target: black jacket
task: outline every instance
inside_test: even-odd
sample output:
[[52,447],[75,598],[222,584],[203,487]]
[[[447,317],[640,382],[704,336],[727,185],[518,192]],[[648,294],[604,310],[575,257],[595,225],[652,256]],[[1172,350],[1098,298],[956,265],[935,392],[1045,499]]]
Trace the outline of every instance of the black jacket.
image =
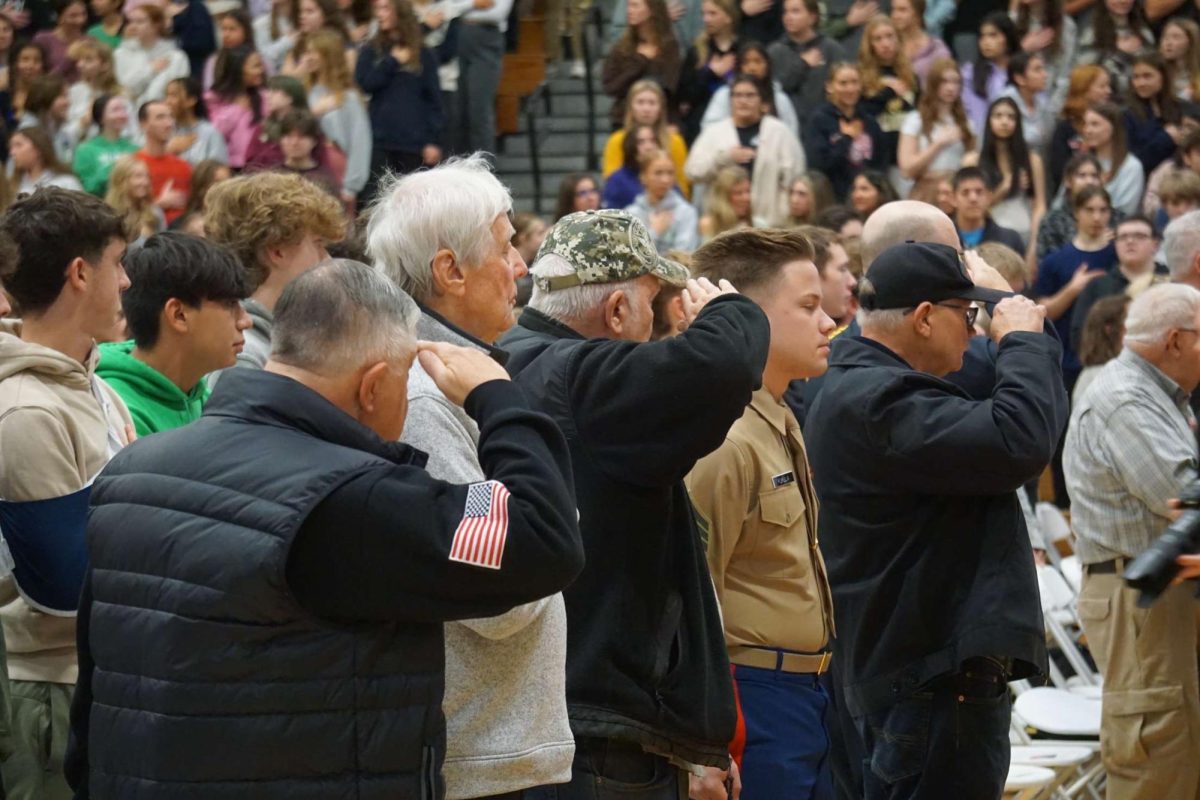
[[581,576],[564,592],[568,617],[567,706],[575,734],[626,740],[700,764],[726,766],[735,723],[735,708],[722,626],[706,561],[705,548],[683,480],[697,460],[717,448],[760,384],[770,336],[767,318],[753,302],[736,294],[713,299],[683,335],[647,344],[603,339],[585,340],[569,328],[529,308],[499,344],[511,353],[508,367],[536,407],[548,412],[565,432],[570,449],[587,564]]
[[874,117],[865,111],[861,102],[856,110],[853,119],[862,120],[865,132],[872,141],[871,157],[858,166],[850,161],[852,140],[840,130],[840,121],[847,118],[831,102],[825,102],[814,110],[803,126],[803,142],[809,169],[820,171],[829,179],[839,202],[846,201],[855,177],[866,167],[885,172],[888,166],[888,149],[883,132]]
[[839,637],[835,645],[849,709],[855,716],[885,708],[937,676],[955,671],[965,658],[983,655],[1015,658],[1014,677],[1032,676],[1046,671],[1046,648],[1031,548],[1015,492],[1046,467],[1067,421],[1068,405],[1061,375],[1061,346],[1046,334],[1011,333],[999,343],[994,389],[989,400],[977,401],[949,382],[915,370],[887,348],[862,336],[843,341],[834,351],[824,387],[808,414],[805,436],[821,506],[819,533],[833,594]]
[[433,800],[442,796],[444,620],[494,614],[562,589],[583,567],[565,441],[548,417],[528,411],[519,390],[509,382],[493,381],[472,391],[466,407],[480,424],[479,458],[485,474],[507,487],[507,533],[497,569],[451,561],[453,539],[467,508],[469,487],[432,479],[422,468],[426,457],[406,445],[385,442],[317,394],[289,378],[260,370],[232,370],[222,380],[199,422],[141,439],[115,456],[94,484],[88,533],[91,567],[78,616],[80,675],[72,709],[72,741],[66,771],[78,797],[165,799],[346,797]]

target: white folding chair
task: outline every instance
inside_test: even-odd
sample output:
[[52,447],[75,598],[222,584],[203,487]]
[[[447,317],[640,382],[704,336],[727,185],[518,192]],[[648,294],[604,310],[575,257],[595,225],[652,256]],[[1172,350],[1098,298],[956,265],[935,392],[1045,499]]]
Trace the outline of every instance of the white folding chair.
[[1032,800],[1046,787],[1053,783],[1056,777],[1056,772],[1042,767],[1011,763],[1004,790],[1006,796],[1020,800]]
[[1095,795],[1091,782],[1102,768],[1098,752],[1092,748],[1070,745],[1058,745],[1050,743],[1037,745],[1019,745],[1011,747],[1011,763],[1046,768],[1055,772],[1055,779],[1040,791],[1037,798],[1075,798],[1082,791],[1089,790]]

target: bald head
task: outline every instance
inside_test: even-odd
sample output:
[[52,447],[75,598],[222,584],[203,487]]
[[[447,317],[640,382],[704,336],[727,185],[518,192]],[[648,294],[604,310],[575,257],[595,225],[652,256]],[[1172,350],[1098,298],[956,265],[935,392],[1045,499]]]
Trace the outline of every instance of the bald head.
[[937,207],[927,203],[913,200],[902,200],[885,204],[871,214],[864,225],[861,243],[863,268],[867,270],[879,254],[890,247],[907,241],[945,244],[958,250],[961,242],[953,221]]

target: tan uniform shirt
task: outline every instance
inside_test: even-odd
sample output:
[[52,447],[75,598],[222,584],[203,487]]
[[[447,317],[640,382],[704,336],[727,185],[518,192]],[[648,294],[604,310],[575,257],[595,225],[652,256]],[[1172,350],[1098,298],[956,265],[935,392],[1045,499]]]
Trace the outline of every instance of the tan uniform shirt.
[[721,447],[698,462],[686,482],[708,535],[708,562],[722,609],[727,645],[766,647],[808,652],[823,650],[834,630],[831,596],[817,538],[817,503],[799,425],[792,411],[762,388],[756,392],[743,416],[733,425]]

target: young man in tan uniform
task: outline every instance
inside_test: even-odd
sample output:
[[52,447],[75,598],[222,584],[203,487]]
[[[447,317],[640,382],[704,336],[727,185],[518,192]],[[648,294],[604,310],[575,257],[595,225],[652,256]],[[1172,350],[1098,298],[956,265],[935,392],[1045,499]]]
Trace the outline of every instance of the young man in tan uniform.
[[725,634],[739,699],[739,735],[731,750],[741,769],[743,799],[815,797],[828,792],[827,739],[823,719],[828,700],[817,679],[829,666],[828,643],[833,634],[833,605],[817,540],[817,502],[798,421],[782,399],[790,381],[824,373],[835,323],[822,308],[822,285],[811,243],[801,232],[776,230],[742,230],[718,237],[693,254],[693,271],[711,280],[728,279],[762,307],[771,324],[771,342],[761,388],[755,392],[745,414],[733,425],[721,447],[699,461],[686,482],[708,537],[708,561],[723,612]]

